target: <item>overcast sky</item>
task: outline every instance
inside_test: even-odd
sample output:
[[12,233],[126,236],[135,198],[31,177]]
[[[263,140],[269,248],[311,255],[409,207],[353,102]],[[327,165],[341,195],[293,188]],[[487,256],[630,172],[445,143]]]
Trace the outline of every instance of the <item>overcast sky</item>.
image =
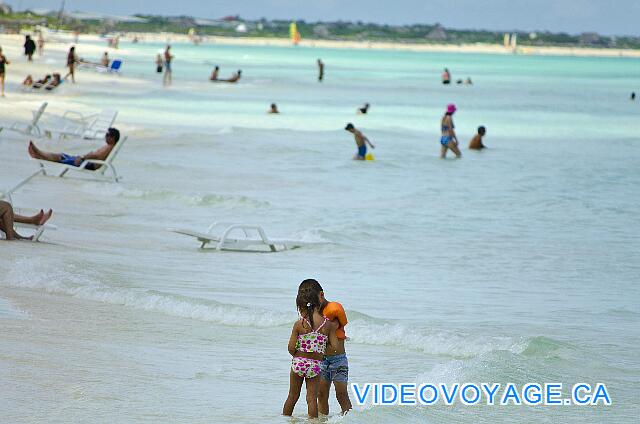
[[[631,35],[640,36],[640,0],[386,0],[155,0],[66,0],[66,10],[107,13],[120,15],[139,13],[169,15],[187,15],[205,18],[213,18],[236,14],[249,19],[261,18],[302,19],[309,21],[325,20],[330,21],[339,20],[399,24],[422,23],[432,24],[438,22],[447,27],[463,29],[518,30],[528,31],[537,30],[576,33],[593,31],[608,35]],[[28,8],[39,9],[58,9],[63,0],[0,0],[19,10]]]

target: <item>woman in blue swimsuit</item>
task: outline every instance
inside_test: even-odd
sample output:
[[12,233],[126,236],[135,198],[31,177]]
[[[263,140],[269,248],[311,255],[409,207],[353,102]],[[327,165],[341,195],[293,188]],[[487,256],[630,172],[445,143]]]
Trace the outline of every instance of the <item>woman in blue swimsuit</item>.
[[440,156],[443,160],[446,156],[446,154],[449,149],[455,154],[457,158],[461,158],[461,153],[458,147],[458,141],[454,129],[455,127],[452,120],[452,116],[455,112],[456,108],[454,104],[448,104],[446,112],[441,121],[441,137],[440,141],[441,145],[441,154]]

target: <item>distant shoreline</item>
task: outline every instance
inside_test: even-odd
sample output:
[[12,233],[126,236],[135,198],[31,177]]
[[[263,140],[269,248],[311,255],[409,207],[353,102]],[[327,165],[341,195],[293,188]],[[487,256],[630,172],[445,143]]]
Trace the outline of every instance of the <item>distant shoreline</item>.
[[[439,44],[407,43],[372,41],[323,40],[313,39],[304,39],[299,43],[299,47],[371,50],[406,51],[423,52],[516,55],[549,56],[584,57],[611,57],[640,58],[640,49],[625,49],[582,47],[545,46],[518,46],[515,52],[511,49],[498,44],[477,43],[463,44]],[[254,46],[265,46],[294,47],[288,38],[201,36],[201,44],[208,44]],[[137,36],[142,45],[146,42],[169,43],[175,42],[186,43],[192,42],[188,35],[168,32],[149,33],[143,32],[129,32],[123,34],[122,40],[131,40]],[[106,46],[106,40],[98,34],[81,33],[80,38],[80,44],[84,40],[95,42],[104,41]],[[0,34],[0,45],[6,40],[21,40],[23,36],[15,34]],[[60,34],[61,39],[68,36],[69,40],[49,40],[49,42],[73,45],[70,33]]]
[[[428,52],[499,54],[509,55],[514,53],[512,49],[501,46],[503,45],[479,43],[454,45],[450,44],[430,44],[389,42],[303,39],[298,45],[302,47],[349,49],[371,49]],[[640,49],[629,49],[547,46],[519,46],[514,54],[525,55],[558,56],[597,57],[640,57]],[[213,36],[202,36],[201,39],[204,44],[269,46],[278,46],[283,47],[292,46],[291,40],[284,38],[234,37]],[[138,36],[142,41],[171,42],[190,42],[188,35],[169,33],[134,33],[130,32],[126,34],[128,39]]]

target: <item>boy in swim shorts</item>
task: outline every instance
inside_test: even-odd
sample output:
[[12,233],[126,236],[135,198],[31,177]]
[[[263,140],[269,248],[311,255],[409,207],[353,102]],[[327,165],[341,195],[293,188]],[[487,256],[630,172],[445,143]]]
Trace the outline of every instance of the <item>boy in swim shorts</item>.
[[361,131],[357,130],[352,123],[348,123],[345,128],[346,131],[351,132],[354,136],[355,141],[358,149],[358,153],[354,156],[354,160],[365,160],[366,158],[367,149],[366,144],[368,143],[372,149],[376,147],[369,141],[367,137],[363,135]]
[[324,296],[324,292],[318,281],[314,279],[306,279],[300,285],[298,290],[305,290],[310,288],[317,292],[323,315],[329,320],[338,324],[336,331],[337,340],[337,344],[327,346],[323,362],[321,366],[321,377],[318,389],[318,410],[320,414],[329,415],[329,406],[328,402],[331,385],[333,383],[336,394],[336,398],[341,408],[343,414],[347,413],[352,407],[348,392],[348,361],[344,344],[346,337],[344,329],[348,322],[344,309],[340,303],[327,301]]

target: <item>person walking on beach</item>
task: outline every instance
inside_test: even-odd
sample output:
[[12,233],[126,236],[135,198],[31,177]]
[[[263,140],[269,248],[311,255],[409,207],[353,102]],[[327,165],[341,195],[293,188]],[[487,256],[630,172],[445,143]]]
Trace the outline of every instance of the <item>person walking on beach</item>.
[[1,97],[5,97],[5,83],[6,65],[9,65],[10,63],[7,59],[2,52],[2,48],[0,46],[0,87]]
[[445,68],[442,74],[442,83],[446,85],[450,84],[451,78],[450,72],[449,72],[448,68]]
[[441,152],[440,157],[444,159],[448,150],[453,151],[457,158],[461,158],[461,153],[458,147],[458,141],[454,129],[455,127],[453,123],[452,116],[455,112],[457,110],[455,104],[448,104],[446,112],[441,121],[441,137],[440,141],[441,145]]
[[[79,167],[85,160],[92,159],[105,161],[120,138],[120,132],[115,128],[109,128],[105,136],[105,145],[96,150],[84,155],[75,156],[62,153],[53,153],[42,151],[31,141],[29,142],[28,149],[28,153],[32,158],[42,160],[54,162]],[[83,169],[94,170],[98,169],[100,165],[89,164]]]
[[34,237],[24,237],[17,233],[14,228],[14,223],[19,223],[35,225],[44,225],[51,217],[53,213],[52,209],[45,213],[41,208],[39,213],[32,216],[24,216],[15,213],[11,204],[5,201],[0,201],[0,230],[5,234],[5,238],[9,241],[16,240],[30,240]]
[[162,54],[160,53],[158,53],[156,57],[156,62],[155,60],[156,68],[156,72],[158,73],[162,73],[163,71],[163,63]]
[[26,35],[25,39],[24,48],[25,54],[27,57],[29,62],[32,62],[32,57],[36,49],[36,47],[35,43],[31,37],[30,35]]
[[472,138],[469,144],[469,149],[474,150],[480,150],[487,147],[483,144],[482,139],[486,133],[486,129],[484,126],[480,126],[477,130],[477,134]]
[[324,75],[324,64],[320,58],[317,59],[318,71],[318,81],[321,82],[323,81]]
[[75,46],[72,46],[69,51],[68,53],[67,60],[67,66],[69,70],[69,72],[65,75],[64,79],[66,80],[70,75],[73,83],[75,83],[75,67],[77,62],[78,64],[78,59],[75,52]]
[[344,308],[340,303],[327,301],[322,287],[316,279],[305,279],[299,286],[299,293],[311,289],[318,298],[323,316],[336,326],[336,345],[332,340],[326,351],[321,368],[321,378],[318,389],[318,407],[320,414],[329,415],[329,394],[332,382],[334,387],[337,400],[341,408],[342,414],[346,414],[352,407],[348,391],[348,376],[349,366],[344,344],[347,339],[345,329],[348,322]]
[[366,160],[367,148],[367,143],[373,150],[375,147],[362,132],[356,129],[352,123],[348,123],[345,128],[345,130],[353,134],[358,150],[356,154],[353,159],[356,160]]
[[172,72],[171,63],[174,57],[170,52],[171,46],[167,44],[164,54],[164,72],[163,85],[167,86],[171,85],[172,81]]
[[306,382],[306,399],[309,418],[318,418],[318,388],[323,358],[326,352],[328,342],[334,346],[338,343],[336,335],[337,324],[329,320],[321,314],[321,307],[318,295],[312,288],[299,289],[296,299],[296,306],[301,318],[294,323],[288,345],[288,350],[292,357],[290,373],[290,384],[288,396],[284,404],[282,415],[291,416],[300,395],[302,384]]
[[42,31],[39,31],[38,34],[38,39],[37,43],[38,55],[41,56],[44,54],[44,49],[45,41],[42,34]]

